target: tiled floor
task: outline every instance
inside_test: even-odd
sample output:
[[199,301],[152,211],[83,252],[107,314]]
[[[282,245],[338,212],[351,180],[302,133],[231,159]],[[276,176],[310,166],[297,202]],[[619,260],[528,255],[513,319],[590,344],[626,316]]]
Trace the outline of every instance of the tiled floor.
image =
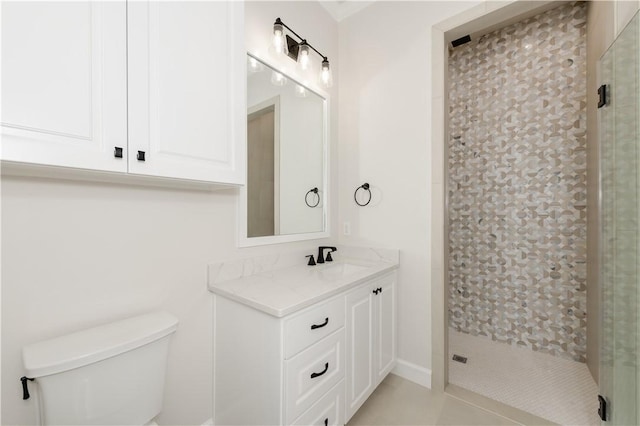
[[449,382],[492,399],[562,425],[600,425],[597,415],[597,399],[598,389],[585,364],[492,341],[486,338],[468,335],[449,330],[449,353],[469,357],[466,364],[449,360]]
[[445,394],[434,392],[421,386],[394,375],[390,374],[373,393],[348,423],[349,426],[380,425],[388,426],[393,425],[513,425],[517,424],[505,418],[481,409]]

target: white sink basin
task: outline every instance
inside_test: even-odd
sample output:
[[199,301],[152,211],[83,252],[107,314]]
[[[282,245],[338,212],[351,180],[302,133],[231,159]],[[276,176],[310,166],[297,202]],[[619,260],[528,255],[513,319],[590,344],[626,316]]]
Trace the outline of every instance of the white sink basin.
[[359,265],[350,263],[334,263],[336,264],[327,265],[323,266],[318,272],[320,278],[328,280],[334,280],[351,275],[357,273],[361,272],[369,268],[368,266]]

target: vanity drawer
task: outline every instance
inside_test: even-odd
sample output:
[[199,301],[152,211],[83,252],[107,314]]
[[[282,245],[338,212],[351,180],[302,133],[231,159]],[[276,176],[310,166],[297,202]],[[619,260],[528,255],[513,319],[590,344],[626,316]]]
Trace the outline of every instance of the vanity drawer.
[[315,426],[342,426],[344,423],[344,379],[328,392],[322,398],[291,424],[295,426],[297,425],[302,426],[310,425]]
[[323,395],[344,378],[344,356],[345,334],[343,328],[312,346],[291,359],[285,361],[285,402],[287,419],[294,419],[307,410]]
[[286,321],[284,325],[285,347],[285,359],[289,359],[303,349],[311,345],[344,326],[345,318],[345,304],[344,297],[339,297],[305,311]]

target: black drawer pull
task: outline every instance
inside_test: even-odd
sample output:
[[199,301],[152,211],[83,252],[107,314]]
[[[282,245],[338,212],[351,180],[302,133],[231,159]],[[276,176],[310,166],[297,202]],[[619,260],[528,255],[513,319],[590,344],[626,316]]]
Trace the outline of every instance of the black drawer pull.
[[117,158],[123,158],[123,148],[121,147],[114,147],[114,157]]
[[328,361],[326,364],[325,362],[325,367],[323,371],[319,373],[315,373],[315,372],[310,375],[311,380],[312,379],[321,376],[327,372],[329,365]]
[[378,289],[375,289],[371,292],[376,295],[378,294]]
[[325,418],[324,422],[324,426],[328,426],[328,418]]
[[145,151],[138,151],[137,158],[138,161],[145,161]]
[[318,329],[316,328],[321,328],[327,325],[329,321],[329,319],[330,318],[326,317],[324,323],[317,325],[319,324],[314,324],[310,326],[311,330]]

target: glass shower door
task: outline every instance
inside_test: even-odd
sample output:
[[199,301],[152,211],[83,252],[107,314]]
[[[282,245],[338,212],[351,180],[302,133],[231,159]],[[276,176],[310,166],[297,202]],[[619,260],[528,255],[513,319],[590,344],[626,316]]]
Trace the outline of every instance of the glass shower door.
[[640,250],[639,245],[640,195],[640,17],[638,13],[619,36],[600,61],[600,79],[606,86],[606,104],[599,109],[599,117],[601,137],[601,185],[602,239],[601,254],[602,316],[600,382],[600,392],[606,403],[606,420],[602,424],[631,425],[640,425],[640,370],[639,366],[640,332],[639,320],[640,302]]

